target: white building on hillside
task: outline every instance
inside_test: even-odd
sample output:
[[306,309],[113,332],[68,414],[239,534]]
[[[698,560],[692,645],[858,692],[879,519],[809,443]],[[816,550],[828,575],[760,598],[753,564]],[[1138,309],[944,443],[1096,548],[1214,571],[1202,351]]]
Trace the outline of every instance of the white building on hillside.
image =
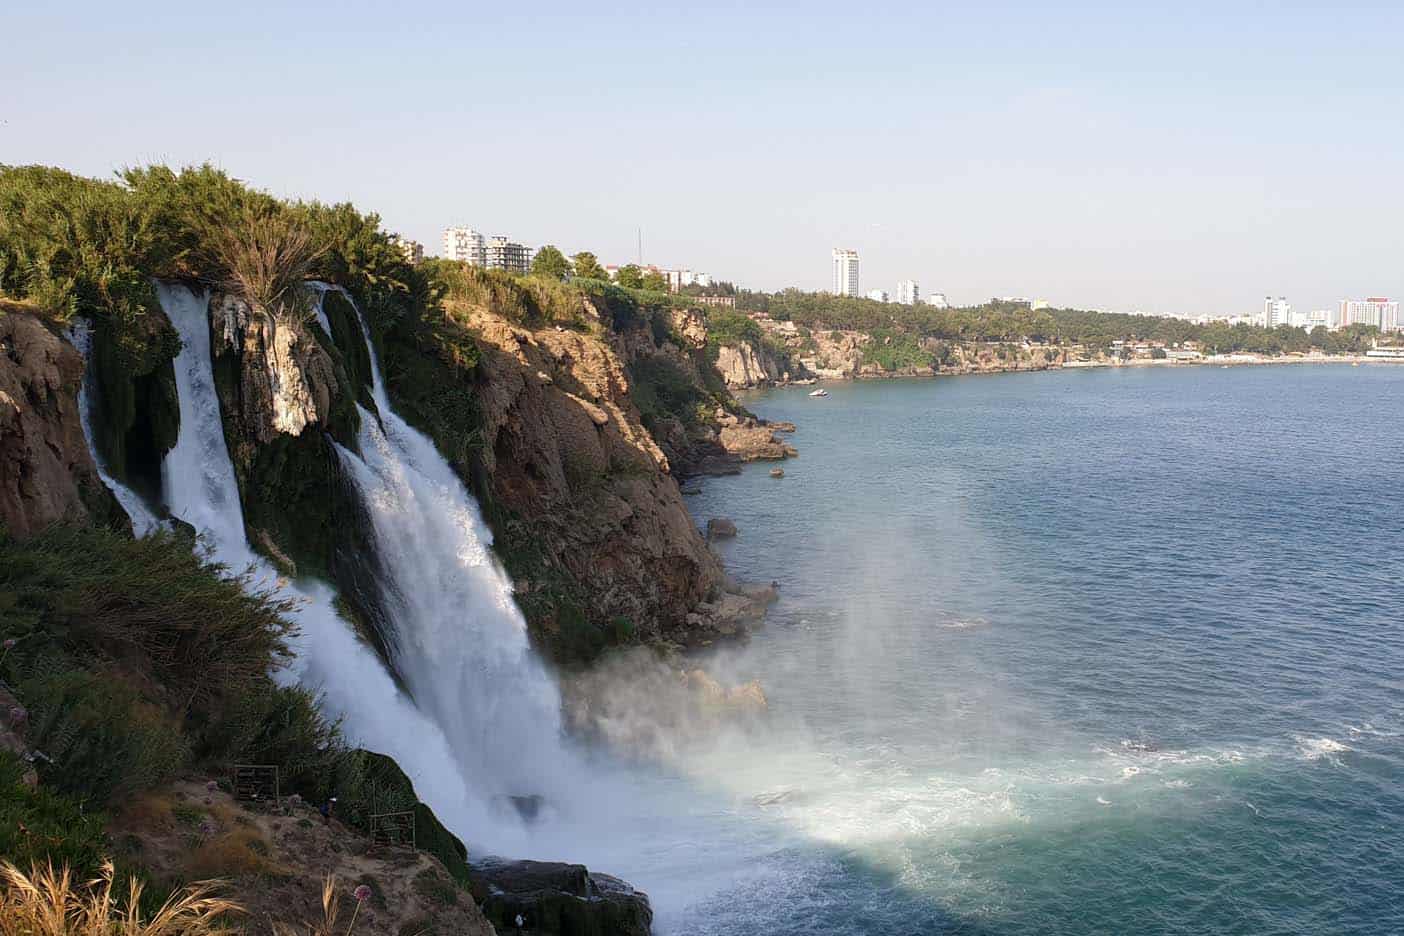
[[533,253],[529,248],[504,236],[494,236],[487,242],[483,265],[490,269],[498,269],[521,274],[528,273]]
[[885,303],[889,301],[889,294],[884,290],[878,289],[874,289],[869,291],[866,295],[867,299]]
[[905,305],[914,305],[918,303],[919,299],[919,287],[917,281],[913,280],[898,281],[896,295],[896,302]]
[[944,309],[950,306],[944,293],[938,292],[927,294],[924,300],[926,304],[939,309]]
[[1372,298],[1353,300],[1340,299],[1338,320],[1341,327],[1357,324],[1372,325],[1385,332],[1400,330],[1399,302],[1385,297],[1372,297]]
[[463,227],[450,227],[443,232],[443,258],[463,262],[476,266],[483,266],[486,262],[486,240],[483,235],[469,228]]
[[1287,325],[1291,324],[1292,310],[1290,303],[1283,297],[1273,298],[1269,296],[1265,298],[1263,313],[1258,324],[1266,328],[1275,328],[1282,325]]
[[860,295],[859,288],[859,257],[857,251],[846,249],[834,248],[832,252],[832,291],[835,295],[856,297]]
[[393,234],[390,239],[401,251],[407,261],[412,265],[417,265],[424,260],[424,246],[419,242]]

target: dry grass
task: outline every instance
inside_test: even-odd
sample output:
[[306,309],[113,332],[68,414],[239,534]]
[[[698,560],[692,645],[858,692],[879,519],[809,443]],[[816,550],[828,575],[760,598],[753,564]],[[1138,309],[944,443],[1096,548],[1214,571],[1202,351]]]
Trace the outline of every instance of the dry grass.
[[255,207],[246,205],[232,218],[215,223],[198,223],[200,248],[206,269],[218,270],[217,286],[222,290],[240,296],[269,310],[279,321],[304,321],[311,314],[311,302],[305,285],[315,261],[326,252],[326,246],[318,244],[312,232],[296,217],[276,206]]
[[211,881],[195,883],[173,894],[148,920],[138,910],[142,884],[134,878],[125,902],[113,897],[114,870],[110,862],[104,864],[100,878],[84,883],[74,881],[68,868],[32,868],[28,875],[7,861],[0,864],[0,936],[233,936],[239,931],[227,924],[226,917],[244,912],[238,903],[216,896],[220,883]]
[[202,842],[189,857],[185,867],[190,875],[197,878],[215,877],[230,878],[251,875],[273,875],[283,873],[268,857],[270,849],[268,843],[256,829],[245,827],[215,835]]
[[300,928],[281,922],[273,924],[274,936],[350,936],[354,928],[364,898],[357,894],[355,909],[344,933],[338,930],[339,902],[337,894],[337,879],[334,874],[330,874],[324,879],[322,891],[322,919],[314,923],[306,923]]

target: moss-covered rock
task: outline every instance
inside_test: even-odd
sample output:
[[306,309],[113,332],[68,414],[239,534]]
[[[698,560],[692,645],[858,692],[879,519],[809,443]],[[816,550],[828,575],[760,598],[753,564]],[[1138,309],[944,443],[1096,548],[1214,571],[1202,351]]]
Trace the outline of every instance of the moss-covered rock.
[[412,811],[415,815],[415,842],[417,848],[436,857],[462,885],[469,882],[466,847],[437,817],[429,806],[419,801],[412,782],[395,761],[389,756],[365,750],[356,750],[347,754],[340,774],[337,792],[339,814],[354,825],[369,831],[370,817],[378,813]]
[[108,316],[96,320],[91,365],[98,390],[98,408],[94,422],[94,445],[115,476],[137,488],[150,489],[159,485],[160,460],[176,444],[180,427],[180,413],[173,361],[182,347],[178,334],[158,307],[141,314],[120,318]]

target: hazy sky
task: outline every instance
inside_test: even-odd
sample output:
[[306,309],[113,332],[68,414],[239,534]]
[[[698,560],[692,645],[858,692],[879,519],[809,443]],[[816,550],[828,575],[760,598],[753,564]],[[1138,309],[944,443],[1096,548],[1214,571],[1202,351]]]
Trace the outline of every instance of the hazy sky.
[[1404,294],[1400,225],[1404,212],[1404,4],[1316,3],[885,3],[602,6],[586,3],[306,3],[67,3],[0,5],[0,163],[50,163],[95,176],[140,162],[213,163],[275,194],[355,202],[436,252],[442,227],[454,223],[628,262],[641,226],[646,262],[689,267],[755,287],[828,288],[831,246],[860,251],[864,291],[910,277],[963,303],[1013,293],[1087,307],[1221,313],[1259,310],[1264,293],[1284,294],[1298,307],[1323,306],[1345,295]]

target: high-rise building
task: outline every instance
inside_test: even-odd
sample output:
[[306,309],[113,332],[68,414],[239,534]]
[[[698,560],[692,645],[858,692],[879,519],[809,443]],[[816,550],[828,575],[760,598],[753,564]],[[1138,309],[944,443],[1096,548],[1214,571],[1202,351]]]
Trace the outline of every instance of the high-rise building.
[[889,301],[889,295],[885,290],[879,289],[872,289],[865,296],[871,300],[885,303]]
[[476,266],[486,266],[486,240],[482,234],[465,227],[450,227],[443,232],[443,258],[463,262]]
[[914,305],[918,303],[919,299],[919,287],[917,281],[913,280],[904,280],[897,283],[896,298],[896,302],[905,305]]
[[944,309],[949,307],[947,299],[944,293],[938,292],[927,294],[924,300],[926,304],[940,309]]
[[832,291],[835,295],[855,297],[859,296],[859,258],[857,252],[849,249],[833,248],[832,255],[833,275],[832,280],[833,286]]
[[1338,322],[1341,327],[1357,324],[1372,325],[1385,332],[1400,330],[1399,302],[1385,297],[1372,297],[1372,298],[1352,300],[1344,299],[1339,302]]
[[1291,321],[1291,306],[1284,297],[1273,298],[1269,296],[1265,298],[1263,313],[1258,324],[1266,328],[1273,328],[1283,325],[1289,325]]
[[498,269],[521,274],[527,273],[531,264],[532,251],[527,247],[504,236],[494,236],[486,243],[484,266],[490,269]]

